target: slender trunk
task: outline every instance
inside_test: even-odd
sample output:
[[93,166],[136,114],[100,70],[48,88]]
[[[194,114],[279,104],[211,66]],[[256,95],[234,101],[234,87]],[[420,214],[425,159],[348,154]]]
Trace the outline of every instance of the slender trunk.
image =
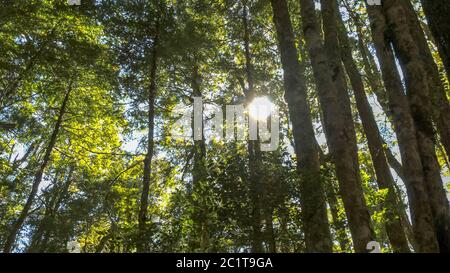
[[[194,208],[195,213],[194,220],[197,229],[199,242],[199,247],[202,252],[207,252],[209,245],[209,235],[207,205],[204,201],[205,194],[208,194],[203,191],[204,185],[201,185],[206,182],[207,176],[205,163],[206,149],[203,127],[203,106],[199,107],[201,108],[193,110],[198,112],[193,114],[194,121],[192,123],[194,127],[196,125],[195,116],[199,116],[201,119],[201,126],[200,131],[201,139],[196,139],[194,136],[194,161],[192,174],[193,178]],[[193,97],[202,97],[201,86],[201,77],[198,70],[198,66],[194,65],[191,80],[192,93]]]
[[447,0],[421,0],[422,6],[432,33],[437,44],[438,50],[447,72],[447,76],[450,81],[450,25],[448,22],[448,16],[450,13],[450,2]]
[[437,239],[434,232],[433,218],[424,181],[423,169],[416,137],[416,132],[414,123],[407,98],[406,98],[389,39],[389,34],[386,20],[382,12],[381,7],[375,6],[367,5],[368,14],[370,19],[373,40],[376,49],[389,102],[389,107],[393,117],[393,122],[399,144],[407,191],[409,199],[410,208],[416,242],[418,247],[417,251],[422,252],[437,252],[438,248]]
[[273,18],[277,31],[279,47],[284,73],[284,77],[285,97],[288,105],[292,126],[295,152],[298,159],[298,164],[297,169],[301,177],[301,185],[300,192],[301,198],[302,214],[307,252],[332,252],[332,244],[330,230],[327,216],[325,194],[320,172],[320,166],[318,148],[314,133],[310,107],[307,100],[307,93],[306,82],[304,76],[304,72],[298,60],[298,54],[295,44],[295,40],[287,6],[286,0],[272,0]]
[[[61,188],[55,186],[55,190],[54,194],[45,210],[44,217],[40,222],[32,238],[28,252],[45,252],[45,245],[41,243],[45,241],[44,234],[51,232],[51,228],[53,227],[55,217],[59,207],[61,203],[66,195],[71,184],[73,180],[72,179],[73,167],[71,167],[65,180]],[[58,179],[57,174],[54,180]]]
[[274,230],[273,221],[273,211],[274,213],[273,207],[270,205],[264,209],[264,215],[265,221],[264,219],[266,229],[265,230],[265,237],[266,237],[265,241],[267,242],[268,250],[269,253],[276,253],[276,243]]
[[[357,40],[359,52],[362,58],[364,70],[366,74],[368,84],[371,90],[376,96],[377,100],[381,107],[383,111],[392,123],[393,117],[389,105],[388,97],[384,87],[376,65],[372,55],[366,45],[360,24],[360,20],[356,13],[355,15],[352,10],[348,10],[356,26],[358,36],[358,40]],[[387,145],[386,143],[383,143],[384,148],[387,159],[389,164],[396,172],[399,177],[404,181],[405,180],[401,163],[397,160],[392,151]]]
[[[262,203],[261,205],[262,190],[260,185],[261,175],[261,160],[260,149],[258,140],[249,140],[248,143],[249,163],[250,181],[250,194],[252,205],[251,211],[252,217],[252,252],[259,253],[263,251],[262,213],[261,211]],[[246,0],[243,0],[243,13],[242,17],[244,30],[244,39],[245,69],[248,87],[244,90],[246,103],[249,104],[256,95],[254,88],[252,61],[250,49],[250,30],[248,10],[248,4]]]
[[405,15],[408,19],[411,34],[418,48],[419,52],[427,77],[428,85],[429,83],[430,96],[433,108],[431,110],[431,114],[434,121],[442,143],[448,156],[450,153],[450,106],[448,101],[444,84],[439,73],[439,70],[435,62],[426,38],[417,15],[412,4],[409,0],[402,0],[403,8],[404,6]]
[[386,221],[385,226],[388,237],[394,252],[410,252],[406,236],[400,219],[399,210],[399,206],[394,186],[395,183],[386,158],[383,146],[383,140],[380,135],[376,121],[365,92],[364,83],[352,56],[352,50],[349,43],[347,34],[340,15],[337,15],[340,25],[339,38],[343,62],[353,88],[356,104],[363,126],[376,175],[377,181],[379,188],[388,190],[386,202]]
[[345,216],[340,213],[340,209],[341,205],[340,205],[334,183],[332,182],[335,177],[331,176],[326,178],[328,182],[326,186],[326,192],[327,200],[329,205],[332,218],[332,225],[335,233],[335,237],[339,244],[341,252],[347,252],[350,248],[350,242],[347,231],[346,226],[346,221]]
[[[394,155],[390,149],[386,148],[385,147],[385,151],[386,157],[390,166],[393,168],[402,181],[404,181],[406,180],[403,168],[401,164]],[[384,144],[382,145],[386,145],[388,144]]]
[[356,140],[353,124],[349,119],[348,106],[343,108],[342,91],[338,92],[333,80],[328,61],[328,57],[323,45],[322,39],[320,33],[320,27],[316,16],[314,0],[300,0],[303,29],[316,82],[320,101],[325,123],[324,124],[327,141],[336,169],[336,174],[339,182],[340,190],[349,223],[350,230],[352,235],[355,250],[358,252],[365,252],[367,243],[375,238],[371,225],[370,215],[364,200],[358,162]]
[[381,78],[373,56],[369,50],[365,42],[365,37],[363,31],[361,20],[359,15],[351,9],[347,7],[347,10],[356,28],[357,40],[357,45],[362,58],[362,62],[365,74],[366,74],[367,82],[371,90],[376,96],[377,100],[387,117],[392,121],[392,113],[390,112],[387,95],[384,89]]
[[148,110],[147,123],[148,127],[147,144],[147,149],[144,161],[143,178],[143,186],[140,201],[140,205],[138,219],[139,236],[137,244],[137,252],[143,252],[147,251],[147,222],[148,202],[151,179],[152,169],[151,163],[154,152],[154,130],[155,108],[155,98],[157,90],[157,82],[156,77],[157,69],[158,47],[158,21],[157,23],[155,36],[151,55],[150,80],[150,84],[148,94]]
[[440,251],[450,253],[450,213],[449,204],[443,184],[440,172],[440,167],[438,162],[434,143],[435,137],[432,119],[432,112],[433,106],[430,98],[432,89],[434,85],[430,83],[427,71],[425,68],[426,64],[422,59],[422,55],[416,40],[410,32],[406,13],[401,0],[391,0],[383,5],[387,20],[393,35],[393,43],[398,54],[399,61],[405,76],[406,87],[414,121],[416,126],[416,135],[419,147],[419,152],[421,156],[425,181],[434,219],[434,223],[439,244]]
[[[117,224],[113,221],[111,221],[110,227],[106,235],[102,237],[95,249],[95,253],[102,253],[106,245],[111,239],[114,240],[114,233],[117,228]],[[111,252],[109,253],[114,252],[110,247],[109,252]],[[125,253],[127,252],[125,246]]]
[[405,229],[405,232],[409,242],[412,246],[414,250],[418,249],[418,247],[415,240],[413,228],[409,218],[405,209],[405,202],[401,194],[401,190],[397,184],[395,184],[395,190],[397,195],[396,195],[398,204],[401,204],[403,207],[400,212],[400,217],[403,225]]
[[337,13],[336,9],[335,0],[321,0],[321,6],[322,24],[324,36],[324,46],[328,59],[329,70],[331,74],[331,77],[337,92],[337,100],[343,110],[342,112],[352,133],[349,135],[353,142],[356,143],[356,133],[354,128],[351,105],[350,97],[348,92],[348,88],[344,70],[339,52],[338,30],[335,13]]
[[64,116],[66,112],[67,105],[72,88],[72,82],[70,82],[59,110],[57,120],[54,127],[41,164],[38,169],[34,177],[32,186],[31,191],[23,208],[19,216],[13,225],[4,246],[3,252],[8,253],[12,251],[16,237],[27,217],[30,209],[38,192],[39,186],[42,181],[43,175],[45,170],[51,159],[51,155],[57,140],[58,134],[62,124]]

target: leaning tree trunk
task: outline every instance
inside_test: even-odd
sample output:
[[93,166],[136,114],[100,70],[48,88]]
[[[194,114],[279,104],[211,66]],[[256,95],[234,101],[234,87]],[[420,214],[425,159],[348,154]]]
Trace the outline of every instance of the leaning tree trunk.
[[351,9],[347,8],[348,13],[351,18],[356,29],[357,39],[357,43],[359,51],[361,55],[363,68],[366,75],[367,82],[370,87],[371,91],[376,95],[376,98],[380,105],[383,111],[390,120],[392,120],[392,115],[389,109],[387,94],[385,93],[383,84],[378,72],[377,66],[373,56],[369,50],[365,42],[365,37],[363,32],[361,20],[359,15]]
[[422,5],[429,25],[432,33],[437,44],[438,49],[446,70],[448,79],[450,80],[450,26],[448,17],[450,13],[450,2],[447,0],[421,0]]
[[42,182],[43,174],[51,159],[51,155],[57,140],[58,134],[61,127],[66,110],[72,88],[72,82],[70,82],[59,110],[57,120],[54,127],[48,144],[45,150],[45,153],[42,162],[37,171],[34,178],[30,194],[29,194],[26,202],[18,218],[14,223],[8,236],[4,246],[3,252],[8,254],[12,250],[16,237],[27,217],[30,209],[33,203],[38,191],[40,183]]
[[338,91],[333,81],[332,74],[330,70],[327,53],[325,51],[320,33],[320,27],[316,17],[314,0],[300,0],[303,30],[310,57],[315,78],[318,89],[318,93],[325,123],[324,125],[329,149],[336,167],[336,174],[339,182],[340,190],[349,223],[350,230],[353,238],[354,247],[357,252],[365,252],[367,243],[374,240],[374,233],[371,224],[370,216],[364,199],[360,175],[355,134],[353,123],[348,117],[352,115],[348,112],[349,106],[342,108],[342,97],[343,93]]
[[399,60],[400,64],[405,75],[405,79],[409,101],[411,106],[413,118],[416,126],[416,135],[423,166],[425,181],[433,215],[436,232],[440,250],[442,252],[450,253],[450,211],[449,204],[443,184],[440,172],[440,167],[438,162],[434,143],[435,137],[432,119],[432,89],[433,85],[430,83],[423,59],[417,42],[411,34],[402,0],[392,0],[385,3],[383,7],[386,15],[387,21],[393,34],[393,41]]
[[[376,95],[376,98],[382,109],[384,113],[392,123],[393,117],[389,105],[387,94],[383,85],[382,79],[376,65],[372,55],[367,47],[366,43],[364,41],[364,37],[360,23],[359,18],[349,10],[349,14],[350,13],[356,26],[358,39],[357,40],[358,48],[360,55],[361,53],[362,62],[367,79],[367,82],[369,86],[371,91]],[[384,142],[383,145],[384,149],[389,164],[395,171],[400,178],[404,181],[403,171],[401,163],[397,160],[392,151]]]
[[382,12],[381,7],[368,5],[367,8],[371,26],[373,41],[376,49],[389,102],[389,107],[393,117],[393,121],[399,145],[404,173],[405,180],[404,181],[407,189],[414,232],[418,252],[436,252],[439,250],[436,236],[434,230],[433,218],[424,179],[423,169],[416,137],[416,131],[409,104],[404,92],[403,87],[396,63],[393,51],[391,47],[386,19]]
[[[49,236],[44,236],[49,233],[53,230],[55,217],[59,207],[60,207],[61,203],[68,192],[70,186],[73,180],[72,176],[74,169],[72,165],[68,171],[67,177],[63,183],[59,186],[55,183],[54,190],[50,199],[45,209],[44,215],[32,237],[30,245],[27,252],[34,253],[45,252],[46,242]],[[54,183],[58,179],[58,175],[55,175]]]
[[386,231],[394,252],[410,252],[407,239],[405,233],[400,217],[399,212],[400,205],[398,202],[394,185],[395,183],[386,158],[383,145],[383,140],[380,135],[376,121],[369,102],[366,95],[363,81],[352,55],[352,51],[342,18],[335,12],[339,25],[339,40],[342,56],[342,60],[352,85],[357,107],[368,143],[368,145],[371,156],[377,179],[376,180],[380,189],[386,189],[388,192],[385,204],[386,210],[386,224],[385,222]]
[[430,96],[433,108],[431,112],[434,123],[435,122],[437,130],[440,136],[440,140],[444,147],[448,157],[450,154],[450,106],[447,98],[446,91],[443,81],[441,79],[438,68],[433,57],[419,20],[413,6],[409,0],[401,0],[404,7],[405,15],[407,16],[412,36],[418,47],[420,54],[420,56],[423,61],[424,68],[427,74],[427,80],[429,84]]
[[[327,172],[330,174],[324,177],[325,183],[325,188],[328,204],[330,208],[330,212],[332,219],[332,226],[334,230],[335,238],[339,244],[341,252],[346,252],[350,247],[350,238],[349,238],[346,226],[346,220],[345,215],[342,215],[339,211],[341,207],[338,197],[338,192],[337,194],[335,183],[334,184],[335,177],[332,172]],[[324,161],[323,164],[327,164]],[[326,168],[327,171],[330,168]]]
[[286,0],[272,0],[273,18],[276,27],[279,47],[284,74],[285,97],[287,102],[292,126],[295,152],[299,162],[297,168],[301,178],[301,185],[300,192],[301,198],[302,214],[307,252],[332,252],[332,244],[330,230],[327,215],[325,196],[323,184],[323,180],[320,173],[320,166],[318,148],[315,138],[311,115],[311,111],[307,99],[307,92],[304,74],[298,60],[298,54],[295,44],[295,40],[287,6]]
[[147,149],[144,161],[143,178],[143,187],[140,200],[140,205],[138,219],[139,238],[137,240],[137,251],[142,252],[147,251],[147,231],[147,223],[148,201],[152,170],[151,164],[154,151],[154,140],[155,98],[157,90],[157,83],[156,76],[157,70],[158,48],[159,37],[158,36],[158,24],[155,31],[157,31],[154,38],[154,43],[151,56],[150,79],[150,84],[148,94],[148,103],[147,124],[148,128],[147,143]]

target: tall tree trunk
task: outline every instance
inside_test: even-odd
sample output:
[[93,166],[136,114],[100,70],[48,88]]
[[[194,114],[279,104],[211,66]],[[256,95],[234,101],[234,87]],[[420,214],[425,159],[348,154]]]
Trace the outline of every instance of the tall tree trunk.
[[270,204],[264,209],[265,235],[265,240],[267,244],[267,251],[270,253],[276,253],[276,241],[273,223],[273,214],[274,210],[272,205]]
[[340,213],[340,207],[341,207],[336,190],[336,188],[333,182],[335,178],[334,176],[330,176],[325,178],[328,183],[325,187],[326,191],[327,200],[329,205],[332,218],[332,224],[335,234],[335,238],[338,242],[340,247],[341,252],[346,252],[350,247],[350,242],[346,226],[346,221],[345,216]]
[[367,79],[368,84],[371,90],[376,96],[377,100],[387,117],[392,121],[392,115],[389,108],[388,99],[378,70],[373,56],[370,52],[365,42],[365,37],[363,31],[361,20],[359,15],[351,9],[347,8],[347,10],[354,23],[356,28],[358,48],[362,58],[362,62]]
[[154,130],[155,108],[155,98],[157,90],[157,81],[156,77],[157,71],[158,48],[159,38],[158,34],[159,22],[157,22],[156,29],[156,33],[154,38],[154,42],[151,55],[150,80],[150,84],[148,94],[148,110],[147,123],[148,127],[147,142],[147,149],[144,161],[143,178],[143,186],[140,201],[138,220],[139,237],[137,241],[137,252],[143,252],[147,251],[147,223],[148,202],[151,179],[152,169],[151,163],[154,152]]
[[301,178],[301,183],[300,192],[301,198],[302,214],[307,252],[332,252],[332,244],[330,230],[327,216],[325,196],[323,184],[323,180],[320,173],[320,166],[318,148],[314,133],[310,107],[307,100],[307,90],[304,76],[304,72],[298,60],[298,54],[295,44],[295,40],[287,6],[286,0],[272,0],[273,18],[276,27],[279,47],[284,74],[285,97],[288,105],[290,117],[292,124],[295,151],[298,161],[297,169]]
[[316,16],[314,0],[300,0],[303,31],[311,60],[325,123],[324,125],[329,149],[336,167],[336,174],[339,182],[340,190],[349,223],[350,230],[353,238],[354,247],[357,252],[365,252],[367,243],[375,238],[371,225],[370,216],[364,199],[360,177],[355,133],[353,123],[347,118],[352,113],[345,112],[349,107],[342,108],[342,92],[338,92],[332,78],[333,74],[330,70],[327,53],[325,51],[320,33],[320,27]]
[[[404,172],[403,167],[401,164],[394,155],[390,149],[386,148],[385,149],[385,154],[388,162],[390,166],[391,167],[393,168],[402,181],[404,181],[406,180]],[[386,142],[382,144],[385,146],[387,146]]]
[[416,131],[409,104],[404,92],[400,76],[397,68],[393,51],[391,46],[386,19],[382,12],[381,7],[377,6],[367,5],[368,15],[369,15],[373,39],[381,69],[382,75],[389,101],[389,107],[393,117],[393,122],[399,144],[407,191],[409,199],[410,208],[416,242],[419,252],[438,252],[438,247],[437,240],[434,230],[433,218],[424,179],[423,169],[416,137]]
[[[194,161],[192,175],[193,176],[194,210],[197,210],[194,220],[197,229],[199,242],[199,247],[202,252],[207,252],[209,245],[209,229],[207,224],[208,220],[207,205],[204,201],[205,196],[207,193],[203,192],[204,185],[201,185],[206,181],[207,177],[205,161],[206,153],[206,149],[203,126],[203,105],[198,109],[194,109],[193,120],[193,126],[197,125],[195,120],[197,115],[201,120],[200,122],[201,126],[199,134],[202,139],[197,139],[194,131]],[[194,64],[191,80],[192,93],[193,97],[202,97],[201,86],[201,77],[196,64]]]
[[[448,101],[444,84],[442,80],[437,66],[432,55],[431,51],[417,15],[412,4],[411,4],[410,0],[402,0],[401,2],[404,8],[405,14],[408,20],[412,36],[419,50],[420,55],[419,56],[423,62],[424,69],[427,75],[427,79],[429,86],[431,102],[433,107],[431,110],[432,118],[436,125],[437,130],[440,136],[440,139],[446,151],[447,155],[450,155],[450,106]],[[450,5],[446,4],[448,8]]]
[[[367,82],[371,90],[376,96],[377,100],[386,116],[387,116],[392,123],[393,117],[389,105],[388,97],[386,92],[381,78],[380,73],[376,65],[372,55],[367,47],[362,30],[360,20],[356,13],[355,15],[352,10],[348,10],[353,21],[356,26],[358,39],[357,40],[358,48],[362,58],[363,62],[362,62],[367,79]],[[384,150],[389,164],[396,172],[399,177],[404,181],[405,180],[401,163],[396,159],[391,149],[387,145],[386,143],[383,143]]]
[[432,90],[433,84],[430,83],[424,61],[422,60],[421,53],[416,41],[410,31],[406,12],[401,0],[393,0],[385,3],[383,7],[386,15],[387,21],[393,33],[393,43],[398,54],[400,64],[405,75],[405,80],[413,117],[416,127],[416,135],[419,147],[427,190],[434,219],[434,223],[439,244],[440,251],[450,253],[450,213],[449,204],[441,177],[439,164],[436,155],[434,142],[435,138],[432,120],[432,111],[433,107],[431,102]]
[[[57,212],[60,205],[67,193],[72,182],[72,176],[74,169],[72,165],[68,171],[67,177],[63,183],[64,184],[59,186],[55,185],[54,193],[46,207],[44,215],[32,237],[32,242],[31,240],[30,246],[27,251],[31,253],[36,252],[45,252],[45,241],[44,234],[51,231],[54,224],[54,220]],[[57,180],[59,175],[55,175],[55,183]]]
[[62,124],[64,115],[65,115],[68,101],[69,101],[69,97],[72,90],[72,82],[70,82],[60,107],[56,123],[55,124],[48,144],[45,150],[45,153],[42,162],[37,171],[34,177],[32,186],[31,191],[28,196],[27,200],[19,216],[13,225],[4,246],[3,252],[8,253],[12,250],[16,237],[27,217],[30,209],[33,203],[36,196],[46,168],[51,160],[51,155],[57,140],[58,134]]
[[421,0],[422,6],[432,33],[437,44],[438,49],[446,70],[448,79],[450,80],[450,25],[448,22],[448,17],[450,13],[450,2],[446,0]]
[[339,34],[339,40],[343,62],[353,88],[356,104],[363,126],[376,175],[377,181],[379,188],[388,190],[387,200],[384,207],[387,207],[386,216],[386,224],[385,222],[386,231],[394,252],[410,252],[406,236],[400,217],[399,211],[400,207],[398,203],[394,185],[395,183],[386,158],[383,146],[383,140],[380,135],[377,124],[365,92],[364,83],[352,56],[352,52],[344,24],[343,24],[341,16],[335,13],[340,27]]
[[[257,140],[249,140],[248,143],[249,165],[250,179],[250,194],[252,205],[251,211],[252,217],[252,252],[258,253],[263,252],[263,234],[262,230],[261,193],[261,172],[260,168],[262,163],[261,159],[259,141]],[[243,0],[243,13],[242,17],[244,29],[244,39],[245,69],[248,87],[244,90],[246,103],[249,104],[256,95],[254,88],[252,61],[250,49],[250,31],[248,9],[248,5],[247,0]]]

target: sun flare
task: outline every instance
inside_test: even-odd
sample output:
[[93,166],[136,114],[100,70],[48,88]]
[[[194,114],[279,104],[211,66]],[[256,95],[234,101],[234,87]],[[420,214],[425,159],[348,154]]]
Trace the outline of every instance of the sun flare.
[[273,110],[274,106],[274,105],[267,96],[263,96],[262,97],[258,97],[254,98],[252,102],[249,104],[248,108],[250,117],[251,117],[258,120],[264,120],[268,118],[271,114]]

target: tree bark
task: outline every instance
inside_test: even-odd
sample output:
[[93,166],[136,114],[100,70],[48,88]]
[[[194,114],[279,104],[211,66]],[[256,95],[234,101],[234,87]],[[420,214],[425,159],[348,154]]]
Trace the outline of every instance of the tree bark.
[[450,2],[446,0],[421,0],[422,6],[432,33],[437,44],[438,50],[445,67],[447,73],[447,77],[450,81],[450,25],[448,22],[448,17],[450,13]]
[[[197,110],[201,118],[201,140],[193,139],[194,145],[194,161],[192,174],[193,180],[193,190],[194,212],[195,210],[194,221],[198,232],[199,246],[201,252],[207,252],[209,245],[209,235],[207,205],[203,201],[207,193],[203,192],[204,185],[201,185],[206,181],[207,177],[205,161],[206,153],[206,149],[203,126],[203,108]],[[191,81],[191,85],[193,92],[193,97],[202,97],[201,86],[201,77],[196,64],[194,64]],[[195,126],[195,120],[191,123]],[[197,114],[193,113],[193,120],[194,116]]]
[[341,252],[346,252],[350,247],[350,242],[347,231],[346,226],[346,220],[344,215],[339,212],[341,206],[339,201],[337,191],[336,193],[336,188],[333,182],[335,178],[332,174],[331,176],[324,178],[327,180],[326,191],[327,200],[329,205],[332,218],[332,224],[335,234],[335,238],[338,242],[340,247]]
[[72,82],[70,82],[60,107],[56,123],[55,124],[48,144],[45,150],[45,153],[42,162],[37,171],[34,178],[30,194],[29,194],[26,202],[19,216],[13,225],[4,246],[3,252],[8,253],[12,251],[17,235],[25,221],[28,215],[30,209],[38,192],[39,186],[42,181],[43,176],[45,170],[49,163],[51,159],[51,155],[57,140],[59,131],[61,127],[66,110],[72,88]]
[[434,143],[435,137],[432,119],[432,112],[433,106],[430,98],[434,85],[430,83],[421,52],[416,40],[410,32],[406,12],[401,0],[393,0],[385,3],[383,7],[385,12],[388,24],[393,34],[393,43],[397,53],[402,70],[404,71],[408,97],[416,127],[416,135],[419,147],[419,152],[421,156],[425,181],[433,216],[439,247],[441,252],[450,253],[450,213],[449,204],[441,177],[439,164]]
[[386,210],[386,221],[385,226],[388,237],[394,251],[406,253],[410,252],[406,236],[400,218],[399,211],[399,207],[394,186],[395,183],[390,170],[385,154],[383,146],[383,140],[380,135],[377,124],[365,92],[364,83],[352,56],[352,52],[346,31],[341,16],[335,13],[340,27],[339,36],[339,41],[341,50],[342,60],[352,85],[357,107],[368,143],[368,145],[374,167],[379,188],[388,190],[385,206]]
[[370,21],[373,39],[381,69],[383,79],[388,97],[389,107],[393,117],[393,122],[399,144],[405,178],[404,180],[407,190],[416,243],[418,248],[417,252],[438,252],[438,247],[437,240],[434,230],[433,218],[424,179],[423,169],[416,137],[416,131],[408,101],[405,95],[399,73],[397,68],[393,51],[391,47],[390,39],[386,19],[382,12],[381,7],[368,5],[367,8]]
[[377,100],[387,117],[392,121],[392,113],[390,112],[387,95],[384,89],[384,87],[377,68],[376,63],[373,56],[370,52],[365,42],[365,38],[361,24],[361,20],[359,15],[352,10],[348,8],[347,9],[356,27],[358,48],[362,58],[363,67],[366,74],[368,84],[371,90],[376,96]]
[[302,214],[307,252],[332,252],[332,244],[330,230],[327,216],[325,196],[323,184],[323,180],[320,173],[320,166],[318,148],[314,133],[310,107],[307,100],[307,91],[304,73],[298,60],[298,54],[295,44],[295,40],[286,0],[272,0],[273,18],[277,32],[279,48],[284,74],[284,78],[285,98],[287,102],[292,125],[295,153],[298,159],[297,169],[301,179],[301,185],[300,189]]
[[[51,232],[51,230],[54,226],[54,220],[59,207],[62,201],[66,195],[72,182],[72,176],[74,169],[73,167],[70,167],[66,178],[62,185],[59,186],[55,185],[54,193],[45,209],[44,215],[32,237],[32,240],[28,249],[27,252],[34,253],[39,253],[45,251],[45,238],[44,234]],[[56,174],[55,179],[55,183],[58,178]]]
[[147,142],[147,149],[144,161],[143,178],[143,186],[140,201],[140,205],[138,217],[138,221],[139,237],[137,241],[137,252],[143,252],[147,251],[147,239],[146,241],[147,233],[147,223],[148,202],[151,180],[152,168],[151,164],[154,152],[154,140],[155,98],[157,90],[157,81],[156,77],[157,71],[157,67],[159,35],[158,30],[159,26],[159,22],[157,22],[156,31],[154,38],[154,42],[151,55],[150,80],[150,84],[148,94],[148,104],[147,123],[148,127]]
[[[417,15],[412,4],[409,0],[402,0],[401,2],[404,8],[405,14],[408,20],[411,34],[418,48],[420,54],[419,56],[423,63],[424,69],[427,75],[427,79],[429,86],[431,102],[433,106],[431,110],[432,118],[435,123],[441,141],[448,156],[450,153],[450,106],[447,98],[446,91],[443,81],[441,79],[438,68],[432,55],[431,51]],[[445,5],[449,8],[449,3]]]
[[[250,178],[250,196],[252,204],[251,212],[252,218],[252,233],[251,237],[252,245],[252,252],[259,253],[263,252],[263,247],[264,235],[262,231],[262,208],[261,199],[262,195],[261,182],[261,172],[260,167],[262,163],[261,160],[260,149],[258,140],[248,140],[248,154]],[[244,31],[244,38],[245,72],[246,74],[248,87],[244,88],[246,105],[250,103],[256,95],[254,88],[252,61],[250,49],[250,30],[247,0],[243,0],[243,12],[242,16]]]
[[353,238],[354,248],[357,252],[366,252],[366,244],[374,239],[374,234],[371,225],[370,216],[364,199],[360,177],[355,133],[353,124],[347,117],[352,115],[348,111],[349,106],[342,108],[342,97],[343,93],[338,91],[333,81],[333,74],[330,70],[327,53],[325,51],[320,33],[320,28],[315,11],[315,5],[313,0],[300,0],[303,30],[318,90],[319,99],[324,117],[325,124],[324,124],[327,141],[336,169],[336,174],[339,182],[340,190],[349,223],[350,230]]

